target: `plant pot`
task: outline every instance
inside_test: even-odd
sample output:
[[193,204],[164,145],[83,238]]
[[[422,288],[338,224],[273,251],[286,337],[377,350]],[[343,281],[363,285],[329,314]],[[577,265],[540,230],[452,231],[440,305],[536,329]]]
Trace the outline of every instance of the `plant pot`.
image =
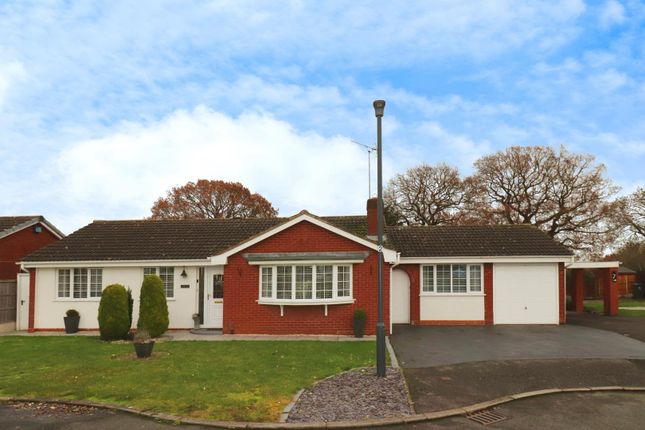
[[78,329],[80,320],[80,316],[64,316],[65,333],[70,334],[78,332]]
[[353,328],[355,337],[360,338],[364,337],[365,327],[366,321],[363,319],[354,319],[353,324]]
[[151,342],[143,343],[136,343],[135,341],[134,345],[135,351],[138,358],[146,358],[151,356],[155,341],[149,341]]

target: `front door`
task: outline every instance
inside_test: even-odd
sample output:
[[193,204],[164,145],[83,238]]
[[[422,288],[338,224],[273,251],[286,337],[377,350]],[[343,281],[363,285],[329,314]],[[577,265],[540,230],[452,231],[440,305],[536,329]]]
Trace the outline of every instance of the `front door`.
[[223,303],[224,285],[223,274],[211,273],[206,276],[206,284],[204,290],[204,322],[202,327],[207,328],[223,328]]

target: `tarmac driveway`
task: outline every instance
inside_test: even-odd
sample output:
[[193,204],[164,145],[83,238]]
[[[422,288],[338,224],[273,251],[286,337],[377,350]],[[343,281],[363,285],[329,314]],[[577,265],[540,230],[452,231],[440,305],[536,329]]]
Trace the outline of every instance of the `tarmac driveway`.
[[394,327],[393,334],[390,339],[402,368],[423,368],[435,366],[442,366],[468,362],[531,359],[582,359],[591,358],[614,359],[645,359],[645,343],[611,332],[587,327],[571,325],[549,326],[534,325],[518,326],[411,326],[403,325]]

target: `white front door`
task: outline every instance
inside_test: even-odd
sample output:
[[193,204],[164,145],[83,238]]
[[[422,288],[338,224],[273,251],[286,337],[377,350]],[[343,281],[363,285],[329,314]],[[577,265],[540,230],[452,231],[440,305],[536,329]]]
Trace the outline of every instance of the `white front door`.
[[559,324],[558,267],[557,263],[550,264],[494,264],[493,280],[494,324]]
[[410,281],[406,272],[402,270],[394,270],[392,273],[392,324],[406,324],[410,323]]
[[223,303],[224,283],[223,274],[220,272],[218,273],[207,268],[205,272],[204,305],[204,321],[202,327],[207,328],[223,328]]
[[29,286],[30,274],[17,274],[17,300],[16,307],[17,311],[16,322],[16,330],[27,330],[29,322]]

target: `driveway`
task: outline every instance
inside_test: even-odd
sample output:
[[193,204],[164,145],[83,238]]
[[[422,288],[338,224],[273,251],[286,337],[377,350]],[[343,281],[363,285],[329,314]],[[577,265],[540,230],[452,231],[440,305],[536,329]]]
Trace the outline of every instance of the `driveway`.
[[610,331],[639,340],[645,342],[645,318],[639,317],[606,316],[592,313],[581,313],[569,312],[567,315],[567,324],[572,325],[577,325],[604,330]]
[[421,368],[450,365],[469,362],[532,359],[585,359],[589,358],[612,359],[645,359],[645,343],[611,332],[577,325],[545,326],[536,325],[516,326],[401,326],[394,326],[393,334],[390,339],[402,368]]

